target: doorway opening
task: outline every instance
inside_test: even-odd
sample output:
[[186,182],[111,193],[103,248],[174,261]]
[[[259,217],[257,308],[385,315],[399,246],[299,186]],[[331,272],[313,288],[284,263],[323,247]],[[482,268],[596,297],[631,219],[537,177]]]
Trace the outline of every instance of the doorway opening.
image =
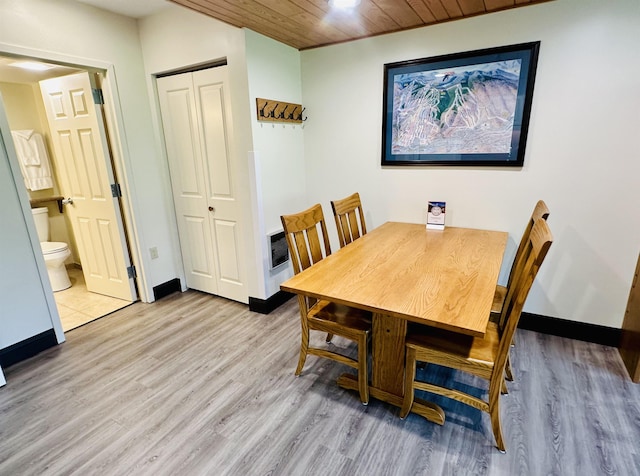
[[[72,86],[72,110],[86,104],[87,116],[97,116],[96,121],[90,125],[82,123],[75,133],[66,134],[52,125],[45,87],[39,82],[54,81],[59,78],[66,82],[69,78],[104,74],[91,68],[55,64],[36,59],[0,54],[0,91],[11,130],[25,133],[37,133],[44,137],[44,154],[48,155],[51,181],[41,186],[32,186],[22,166],[31,160],[25,161],[19,156],[25,151],[16,149],[26,182],[16,184],[26,189],[32,208],[46,208],[49,226],[49,242],[68,244],[69,256],[64,262],[71,286],[53,292],[64,332],[68,331],[129,305],[138,299],[134,280],[131,276],[131,255],[127,243],[123,214],[117,199],[110,195],[116,174],[109,153],[107,130],[99,106],[94,106],[93,101],[85,99],[92,96],[91,85],[84,95],[80,87]],[[78,158],[77,149],[96,150],[96,145],[104,149],[104,155],[94,154],[82,157],[82,168],[87,169],[86,174],[70,171],[70,163]],[[106,205],[106,210],[79,210],[91,201],[92,195],[101,195],[99,202]],[[19,69],[14,63],[29,61],[36,70]],[[90,243],[92,239],[108,245],[105,249],[92,248]],[[123,257],[120,261],[105,262],[104,254]],[[71,139],[77,136],[81,143],[74,151]],[[47,264],[47,255],[43,247],[33,253],[43,253]],[[120,282],[122,291],[113,288],[113,282]],[[93,217],[98,225],[92,225]],[[60,108],[65,109],[61,99]]]

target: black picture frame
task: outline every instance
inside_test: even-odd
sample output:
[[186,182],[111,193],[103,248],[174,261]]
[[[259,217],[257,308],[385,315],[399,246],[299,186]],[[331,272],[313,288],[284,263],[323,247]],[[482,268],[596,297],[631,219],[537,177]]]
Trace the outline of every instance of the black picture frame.
[[540,41],[385,64],[384,70],[382,166],[448,165],[465,166],[523,166]]

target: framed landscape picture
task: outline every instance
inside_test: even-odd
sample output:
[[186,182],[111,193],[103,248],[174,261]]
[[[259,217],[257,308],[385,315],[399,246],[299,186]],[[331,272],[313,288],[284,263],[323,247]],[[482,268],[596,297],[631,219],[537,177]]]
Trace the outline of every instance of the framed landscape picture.
[[384,65],[382,165],[458,165],[523,166],[538,54],[540,42],[528,43],[393,63]]

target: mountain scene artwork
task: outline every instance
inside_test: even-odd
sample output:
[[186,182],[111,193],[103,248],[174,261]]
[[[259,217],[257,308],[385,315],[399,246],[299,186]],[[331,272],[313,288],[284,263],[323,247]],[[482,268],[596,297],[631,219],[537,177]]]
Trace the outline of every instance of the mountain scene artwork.
[[521,58],[502,61],[490,62],[443,69],[397,74],[393,76],[393,102],[394,106],[391,131],[391,154],[510,154],[521,69]]

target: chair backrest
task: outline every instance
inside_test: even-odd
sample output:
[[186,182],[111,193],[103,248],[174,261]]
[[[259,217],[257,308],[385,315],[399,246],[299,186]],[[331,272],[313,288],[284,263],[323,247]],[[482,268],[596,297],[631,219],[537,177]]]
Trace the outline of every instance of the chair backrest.
[[508,290],[512,289],[512,283],[517,279],[518,275],[522,268],[523,262],[523,250],[527,244],[532,229],[536,221],[541,220],[547,220],[550,212],[546,204],[543,200],[539,200],[536,205],[523,233],[520,243],[515,255],[510,272],[507,285]]
[[512,292],[508,294],[503,306],[501,317],[501,332],[498,354],[494,369],[498,369],[501,377],[513,337],[527,297],[539,269],[553,241],[553,237],[546,220],[539,220],[534,223],[523,249],[523,267],[517,280],[513,283]]
[[[297,214],[287,215],[281,216],[281,219],[292,261],[294,272],[296,274],[318,262],[326,256],[330,255],[331,251],[321,204],[316,204],[310,208]],[[322,237],[321,243],[318,231],[319,226]],[[324,244],[324,250],[320,244]]]
[[331,201],[331,204],[334,216],[341,248],[345,246],[361,236],[367,233],[360,197],[357,192],[343,199]]

